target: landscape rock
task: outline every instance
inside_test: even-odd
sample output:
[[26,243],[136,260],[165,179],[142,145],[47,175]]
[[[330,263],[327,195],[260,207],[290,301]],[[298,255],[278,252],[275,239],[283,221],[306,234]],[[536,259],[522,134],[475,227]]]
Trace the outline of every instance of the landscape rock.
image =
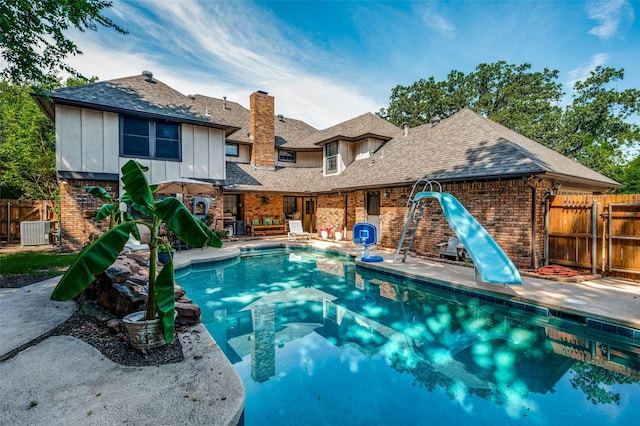
[[[131,313],[144,310],[148,291],[148,268],[138,261],[138,255],[127,254],[120,256],[114,264],[106,272],[99,275],[87,288],[79,298],[80,305],[103,324],[115,316],[121,318]],[[186,325],[198,324],[201,320],[201,312],[199,306],[193,303],[186,295],[186,291],[178,285],[174,285],[174,294],[178,314],[175,324]],[[98,312],[96,305],[101,306],[105,312]]]
[[198,305],[191,303],[175,302],[175,308],[178,314],[175,321],[179,325],[193,325],[199,323],[201,320],[201,311]]

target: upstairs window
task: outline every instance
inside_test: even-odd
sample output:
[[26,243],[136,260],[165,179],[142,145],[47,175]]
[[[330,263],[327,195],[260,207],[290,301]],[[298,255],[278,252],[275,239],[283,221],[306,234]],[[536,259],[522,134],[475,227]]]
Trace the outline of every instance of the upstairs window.
[[181,139],[180,124],[172,122],[158,121],[136,117],[120,115],[120,146],[121,156],[125,157],[148,158],[181,161]]
[[279,150],[278,153],[278,160],[281,162],[290,162],[295,163],[296,161],[296,152],[292,151]]
[[239,145],[234,143],[226,143],[225,146],[225,155],[234,157],[238,157],[239,155]]
[[337,172],[337,164],[338,142],[336,141],[330,143],[326,145],[325,152],[325,164],[326,172]]

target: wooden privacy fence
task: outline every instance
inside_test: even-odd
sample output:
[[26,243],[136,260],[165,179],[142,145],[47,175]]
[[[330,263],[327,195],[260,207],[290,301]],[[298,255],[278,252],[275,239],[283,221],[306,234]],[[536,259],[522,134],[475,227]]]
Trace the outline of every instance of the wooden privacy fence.
[[640,194],[594,195],[564,195],[560,194],[547,200],[547,208],[545,244],[545,256],[550,264],[558,264],[588,269],[593,273],[597,273],[631,279],[640,280]]
[[21,222],[32,221],[55,221],[54,205],[54,201],[30,200],[18,200],[0,199],[0,241],[11,243],[20,243],[20,238]]

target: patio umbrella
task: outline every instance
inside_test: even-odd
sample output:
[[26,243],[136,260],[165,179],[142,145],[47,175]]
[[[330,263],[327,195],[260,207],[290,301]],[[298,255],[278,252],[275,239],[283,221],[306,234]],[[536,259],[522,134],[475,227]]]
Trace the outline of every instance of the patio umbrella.
[[208,182],[187,178],[179,178],[171,180],[155,183],[158,187],[156,194],[182,194],[187,195],[206,194],[210,194],[214,192],[213,184]]

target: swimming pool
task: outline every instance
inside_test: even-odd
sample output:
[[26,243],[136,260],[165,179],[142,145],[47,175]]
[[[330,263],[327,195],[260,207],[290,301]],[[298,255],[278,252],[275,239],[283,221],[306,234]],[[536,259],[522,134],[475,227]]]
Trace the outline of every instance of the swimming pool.
[[282,250],[249,252],[238,261],[184,269],[175,276],[192,300],[201,306],[203,322],[240,374],[246,389],[245,424],[339,425],[390,424],[532,424],[536,425],[567,424],[595,425],[635,423],[640,415],[640,349],[623,338],[590,329],[578,323],[501,306],[474,298],[462,297],[410,279],[395,278],[356,267],[350,258],[308,250]]

